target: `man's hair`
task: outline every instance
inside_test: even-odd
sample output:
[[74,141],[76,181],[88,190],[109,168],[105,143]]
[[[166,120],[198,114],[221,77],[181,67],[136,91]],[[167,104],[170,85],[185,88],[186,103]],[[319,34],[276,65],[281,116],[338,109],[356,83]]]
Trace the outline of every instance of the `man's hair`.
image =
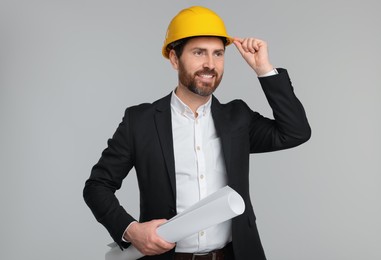
[[[171,43],[167,46],[168,50],[168,52],[173,49],[175,52],[177,57],[180,58],[183,52],[184,47],[189,40],[193,38],[199,37],[203,37],[201,36],[191,36],[193,37],[189,37],[178,40]],[[223,42],[224,47],[225,47],[227,43],[227,39],[224,37],[216,36],[218,38]],[[214,37],[215,36],[210,36],[210,37]]]

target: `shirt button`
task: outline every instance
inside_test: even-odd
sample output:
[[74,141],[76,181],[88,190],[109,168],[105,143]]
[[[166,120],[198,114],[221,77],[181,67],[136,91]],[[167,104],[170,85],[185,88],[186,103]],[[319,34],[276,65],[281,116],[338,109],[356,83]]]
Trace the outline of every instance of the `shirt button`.
[[201,174],[200,179],[203,179],[204,177],[204,175],[202,175]]
[[200,146],[197,146],[196,149],[199,150],[201,149]]
[[204,231],[201,231],[200,234],[202,236],[204,236]]

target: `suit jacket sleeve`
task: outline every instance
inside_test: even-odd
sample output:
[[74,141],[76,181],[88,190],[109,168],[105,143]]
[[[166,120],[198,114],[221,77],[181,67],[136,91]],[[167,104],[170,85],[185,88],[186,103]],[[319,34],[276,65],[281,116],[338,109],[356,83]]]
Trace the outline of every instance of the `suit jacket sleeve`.
[[311,135],[311,131],[303,106],[295,95],[288,73],[285,69],[277,69],[280,74],[267,77],[259,78],[262,88],[273,112],[274,120],[266,118],[255,112],[251,114],[252,119],[250,124],[250,152],[254,153],[274,151],[294,147],[307,141]]
[[121,238],[126,227],[135,219],[129,214],[125,210],[120,204],[115,195],[115,191],[120,189],[123,180],[134,165],[133,148],[133,143],[130,137],[129,112],[127,108],[123,119],[112,138],[108,140],[108,147],[104,150],[100,159],[96,165],[92,169],[90,177],[86,182],[83,194],[85,201],[93,213],[98,222],[105,226],[113,239],[121,246],[122,244]]

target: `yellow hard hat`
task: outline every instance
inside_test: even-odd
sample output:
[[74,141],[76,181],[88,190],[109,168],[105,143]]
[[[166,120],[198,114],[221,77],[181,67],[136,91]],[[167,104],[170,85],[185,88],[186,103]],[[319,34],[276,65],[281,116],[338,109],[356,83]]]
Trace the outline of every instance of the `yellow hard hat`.
[[232,44],[233,39],[227,35],[226,29],[223,20],[214,12],[207,8],[200,6],[194,6],[189,8],[188,8],[181,11],[173,18],[168,27],[162,50],[162,53],[165,58],[168,58],[169,53],[170,49],[168,47],[169,44],[181,39],[196,36],[211,36],[226,37],[226,45]]

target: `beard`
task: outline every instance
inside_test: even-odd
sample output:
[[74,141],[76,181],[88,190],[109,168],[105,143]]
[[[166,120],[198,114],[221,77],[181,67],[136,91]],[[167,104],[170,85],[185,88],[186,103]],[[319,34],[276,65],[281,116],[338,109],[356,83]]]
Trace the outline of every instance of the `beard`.
[[[220,83],[222,79],[222,74],[220,75],[213,69],[206,68],[198,71],[193,74],[188,72],[180,61],[179,66],[179,82],[184,86],[190,91],[196,94],[204,97],[209,96],[214,93]],[[196,79],[196,77],[201,77],[201,75],[211,75],[215,80],[211,82],[203,82]]]

